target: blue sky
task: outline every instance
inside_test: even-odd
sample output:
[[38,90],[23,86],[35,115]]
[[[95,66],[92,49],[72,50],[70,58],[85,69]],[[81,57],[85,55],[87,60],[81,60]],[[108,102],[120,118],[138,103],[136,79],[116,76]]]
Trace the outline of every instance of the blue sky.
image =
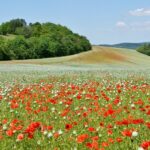
[[150,0],[0,0],[0,23],[7,21],[14,18],[24,18],[28,22],[37,22],[35,21],[44,22],[49,22],[58,23],[64,25],[68,27],[75,32],[84,35],[94,44],[100,44],[105,43],[112,44],[110,43],[131,42],[137,42],[150,41]]

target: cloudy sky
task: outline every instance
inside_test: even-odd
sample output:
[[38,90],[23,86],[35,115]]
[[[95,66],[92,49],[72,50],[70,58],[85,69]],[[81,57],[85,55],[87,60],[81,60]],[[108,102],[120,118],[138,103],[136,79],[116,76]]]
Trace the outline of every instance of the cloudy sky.
[[150,0],[0,0],[0,23],[7,21],[14,18],[24,18],[28,22],[37,22],[35,21],[43,22],[47,22],[47,21],[64,25],[68,27],[75,32],[84,35],[94,44],[107,44],[125,42],[139,42],[150,41]]

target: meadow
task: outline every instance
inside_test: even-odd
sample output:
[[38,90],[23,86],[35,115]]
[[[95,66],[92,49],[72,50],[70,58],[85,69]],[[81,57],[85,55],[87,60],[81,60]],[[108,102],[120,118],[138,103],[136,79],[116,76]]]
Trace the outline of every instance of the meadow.
[[14,61],[0,62],[0,103],[1,107],[0,112],[0,149],[5,150],[13,149],[20,150],[86,150],[90,149],[95,150],[148,150],[150,147],[150,68],[149,64],[150,60],[148,56],[142,55],[135,51],[121,49],[98,47],[94,47],[93,51],[83,53],[65,57],[29,60],[20,60]]

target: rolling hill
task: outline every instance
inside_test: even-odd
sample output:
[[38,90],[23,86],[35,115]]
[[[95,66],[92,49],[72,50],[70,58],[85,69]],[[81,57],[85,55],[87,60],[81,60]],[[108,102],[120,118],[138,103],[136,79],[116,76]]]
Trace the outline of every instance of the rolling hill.
[[124,66],[122,65],[129,66],[149,66],[150,62],[150,57],[140,53],[134,50],[118,48],[105,47],[99,46],[93,46],[92,50],[90,51],[84,52],[77,54],[69,56],[61,57],[50,58],[40,59],[23,60],[5,61],[1,61],[0,64],[38,64],[42,65],[47,64],[45,65],[62,64],[66,65],[75,64],[97,64],[116,65]]
[[122,43],[109,45],[107,44],[99,45],[102,46],[110,47],[123,48],[132,49],[136,49],[146,43],[150,43],[148,42],[144,42],[142,43]]

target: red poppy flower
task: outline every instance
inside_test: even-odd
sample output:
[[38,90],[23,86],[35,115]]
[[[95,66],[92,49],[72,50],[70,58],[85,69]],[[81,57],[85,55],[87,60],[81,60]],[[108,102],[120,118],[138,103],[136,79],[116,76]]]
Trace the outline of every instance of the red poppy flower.
[[113,102],[114,105],[116,105],[121,101],[119,99],[115,99]]
[[136,119],[132,120],[132,123],[135,124],[143,124],[144,122],[144,120],[142,119]]
[[7,130],[6,133],[8,136],[13,136],[13,134],[14,134],[12,130]]
[[29,133],[28,136],[29,139],[32,139],[33,137],[33,133]]
[[102,146],[104,147],[108,147],[110,145],[106,142],[102,142]]
[[67,108],[68,109],[63,110],[63,112],[61,114],[62,117],[66,116],[69,112],[71,110]]
[[145,124],[147,125],[146,126],[150,129],[150,122],[149,122]]
[[92,137],[93,142],[94,141],[96,141],[100,138],[97,136],[96,136]]
[[89,126],[88,131],[92,132],[96,131],[95,128],[91,127],[90,128]]
[[150,110],[148,110],[147,115],[150,115]]
[[121,93],[121,89],[117,89],[118,93]]
[[111,138],[109,138],[108,141],[110,143],[114,143],[114,140]]
[[66,124],[65,127],[66,130],[70,130],[73,126],[70,124]]
[[115,140],[119,143],[123,141],[122,138],[119,137]]
[[98,148],[98,142],[96,141],[91,142],[93,143],[87,143],[86,146],[91,149],[96,149],[97,150]]
[[54,128],[51,126],[47,126],[47,130],[52,130]]
[[124,130],[123,132],[122,130],[122,135],[125,136],[131,137],[132,135],[132,131],[130,130]]
[[81,94],[77,95],[77,99],[79,100],[83,97],[80,95]]
[[4,124],[5,124],[9,121],[6,119],[5,119],[1,122]]
[[79,143],[83,143],[88,137],[88,134],[81,134],[83,135],[79,135],[77,138],[77,142]]
[[58,138],[59,137],[59,133],[57,132],[55,132],[54,135],[55,138]]
[[14,109],[18,108],[19,107],[18,103],[11,103],[11,108]]
[[18,134],[17,139],[18,140],[20,141],[24,139],[24,135],[22,134]]
[[112,135],[113,133],[114,132],[110,129],[107,131],[108,135]]
[[150,148],[150,141],[144,141],[141,145],[142,148],[147,149],[148,149],[149,146]]
[[2,137],[4,136],[0,135],[0,140],[4,138]]

